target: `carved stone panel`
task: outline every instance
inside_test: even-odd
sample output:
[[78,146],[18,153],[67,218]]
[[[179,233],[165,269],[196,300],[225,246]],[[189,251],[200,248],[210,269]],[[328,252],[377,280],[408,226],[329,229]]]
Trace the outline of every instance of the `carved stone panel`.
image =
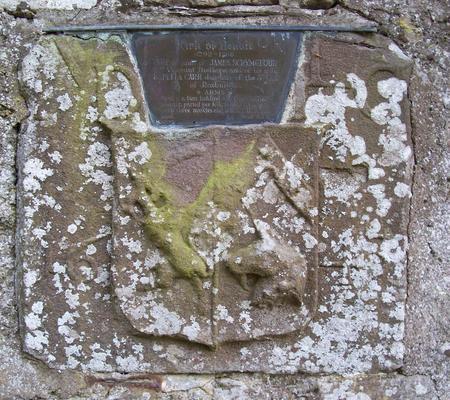
[[128,123],[106,122],[111,131],[115,170],[115,210],[113,223],[114,241],[113,276],[117,298],[123,312],[137,330],[148,335],[177,337],[211,346],[230,341],[243,341],[293,332],[301,328],[311,317],[316,300],[317,253],[310,243],[317,241],[318,173],[318,137],[313,130],[297,128],[255,128],[243,134],[241,130],[214,129],[193,138],[166,139],[156,132],[137,133]]
[[233,371],[352,373],[393,370],[401,367],[408,212],[412,166],[412,157],[407,94],[409,62],[393,44],[378,36],[364,37],[348,34],[332,35],[308,34],[293,65],[299,65],[282,122],[253,125],[182,128],[155,126],[148,118],[142,83],[127,41],[116,37],[86,40],[62,36],[48,37],[31,48],[22,65],[21,76],[30,114],[22,129],[19,146],[18,272],[21,331],[25,351],[53,367],[94,371],[199,373]]

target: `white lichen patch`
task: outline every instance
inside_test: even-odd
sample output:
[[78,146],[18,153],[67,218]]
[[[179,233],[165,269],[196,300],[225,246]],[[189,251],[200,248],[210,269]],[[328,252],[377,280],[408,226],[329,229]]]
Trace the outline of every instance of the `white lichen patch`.
[[377,185],[372,185],[367,188],[368,192],[372,194],[376,201],[377,205],[376,214],[381,217],[386,217],[392,204],[390,199],[386,197],[385,190],[385,184],[375,184]]
[[387,262],[391,262],[397,265],[401,265],[405,261],[407,246],[407,239],[404,235],[396,234],[393,238],[384,240],[381,244],[380,249],[380,254]]
[[304,233],[303,235],[303,239],[305,242],[305,246],[307,249],[311,249],[315,247],[316,246],[318,242],[316,238],[312,235],[308,233]]
[[374,239],[379,237],[380,236],[381,224],[378,219],[375,219],[370,222],[369,226],[366,231],[366,235],[368,239]]
[[170,311],[162,305],[155,304],[150,307],[150,316],[153,321],[152,323],[148,325],[148,330],[157,334],[162,335],[170,335],[177,334],[181,331],[184,321],[177,313]]
[[[117,139],[115,161],[117,170],[120,174],[127,175],[129,170],[133,170],[136,166],[135,164],[142,165],[149,161],[152,155],[152,154],[147,142],[143,142],[137,145],[132,149],[130,149],[130,143],[124,138],[121,137]],[[125,193],[125,190],[120,191]],[[129,189],[131,190],[131,186]]]
[[21,78],[25,85],[36,93],[41,93],[43,90],[42,79],[53,80],[57,71],[58,60],[54,53],[45,46],[39,44],[32,47],[29,53],[25,57],[22,64]]
[[406,125],[400,118],[402,112],[400,103],[406,94],[407,88],[406,82],[393,77],[383,81],[379,81],[377,86],[379,94],[389,101],[382,102],[371,110],[371,117],[373,121],[380,125],[385,126],[385,129],[379,137],[379,144],[383,146],[384,152],[381,156],[378,161],[382,166],[394,166],[402,162],[408,161],[412,155],[412,150],[410,146],[406,144],[407,138]]
[[77,225],[72,223],[73,224],[70,224],[67,228],[67,232],[69,232],[71,234],[75,234],[75,233],[77,230],[78,229]]
[[[248,334],[252,333],[252,325],[253,319],[251,315],[251,306],[250,301],[243,301],[240,305],[241,312],[239,314],[239,322],[242,329]],[[241,354],[246,355],[244,351],[244,354],[243,354],[241,349]]]
[[[85,9],[89,9],[93,7],[97,4],[96,0],[27,0],[26,4],[30,9],[35,10],[68,10]],[[22,1],[16,0],[2,0],[0,3],[1,6],[9,10],[15,10]]]
[[65,297],[66,303],[69,307],[71,309],[76,309],[80,304],[80,294],[71,289],[67,289],[64,294],[65,294]]
[[[395,165],[410,158],[412,149],[405,143],[407,139],[405,124],[400,120],[401,110],[400,104],[406,92],[406,83],[396,78],[391,78],[378,82],[378,90],[380,95],[388,100],[374,107],[371,111],[371,119],[378,124],[386,126],[386,132],[382,132],[379,136],[379,144],[384,147],[384,153],[379,157],[367,154],[365,141],[363,137],[356,135],[352,135],[349,131],[345,115],[347,109],[360,109],[365,106],[367,97],[367,90],[364,82],[354,74],[348,74],[347,79],[356,94],[353,98],[349,97],[342,82],[335,83],[335,92],[331,95],[324,95],[320,88],[319,93],[308,98],[305,107],[306,120],[305,125],[318,128],[318,133],[322,135],[322,144],[328,146],[335,151],[337,159],[344,162],[349,155],[353,157],[352,165],[365,165],[368,169],[368,179],[378,179],[386,175],[382,167]],[[331,125],[325,132],[321,133],[322,128]]]
[[372,400],[372,397],[362,391],[354,388],[354,383],[351,379],[341,381],[336,385],[329,384],[325,383],[323,389],[324,393],[323,400],[360,400]]
[[98,120],[98,112],[97,108],[90,105],[87,110],[86,117],[87,120],[92,123]]
[[38,241],[43,248],[48,248],[48,242],[44,239],[51,229],[52,225],[51,222],[46,222],[48,223],[44,226],[37,227],[32,229],[32,234],[33,234],[36,241]]
[[25,345],[28,349],[33,350],[40,352],[42,352],[46,346],[48,346],[49,343],[48,338],[48,334],[47,332],[42,330],[37,329],[33,331],[31,331],[26,333],[25,338]]
[[59,109],[62,111],[66,111],[70,109],[71,108],[73,104],[69,94],[65,93],[64,95],[61,95],[56,98],[57,101],[59,105]]
[[367,97],[367,91],[365,83],[359,77],[351,73],[347,75],[347,79],[350,85],[354,90],[356,94],[354,98],[350,98],[346,92],[345,85],[341,82],[335,83],[335,92],[331,95],[324,95],[319,88],[319,93],[308,98],[305,105],[305,110],[306,118],[305,125],[320,129],[328,124],[333,127],[326,131],[322,139],[322,144],[326,144],[335,150],[337,159],[344,161],[348,153],[354,156],[360,156],[364,155],[366,151],[366,147],[364,139],[360,136],[354,136],[350,134],[346,122],[345,113],[347,108],[353,108],[360,109],[364,107]]
[[[209,269],[213,269],[216,264],[226,259],[227,258],[228,250],[231,247],[234,240],[232,236],[221,228],[221,222],[226,222],[229,217],[230,213],[218,210],[213,202],[211,202],[205,218],[201,221],[195,221],[191,230],[191,241],[195,244],[197,252],[205,261]],[[200,238],[200,235],[206,235],[208,239],[206,240]]]
[[27,330],[24,341],[27,348],[34,351],[43,352],[45,348],[49,343],[48,338],[49,336],[47,331],[43,328],[43,324],[45,316],[43,312],[44,310],[44,303],[41,301],[37,301],[32,304],[31,308],[31,312],[24,316],[24,320]]
[[359,286],[355,289],[345,273],[335,273],[331,283],[332,293],[329,299],[326,316],[319,321],[311,323],[311,333],[302,338],[292,347],[274,346],[269,361],[273,367],[282,372],[295,372],[301,359],[306,369],[311,372],[325,371],[346,374],[370,370],[374,356],[380,363],[388,367],[392,366],[392,359],[399,361],[402,357],[403,326],[399,324],[389,324],[390,329],[389,334],[382,334],[385,341],[392,344],[388,346],[382,346],[370,341],[368,334],[376,332],[379,327],[379,316],[371,301],[377,298],[380,288],[375,277],[371,274],[370,269],[365,268],[361,270],[352,270],[351,278]]
[[124,246],[128,248],[128,252],[129,251],[132,253],[140,253],[142,250],[142,244],[140,240],[135,240],[126,236],[122,238],[121,237],[121,241]]
[[94,371],[112,371],[113,367],[110,363],[112,360],[112,354],[110,349],[103,349],[101,343],[95,343],[89,346],[90,352],[90,357],[87,357],[88,361],[83,367],[83,369]]
[[60,152],[58,151],[54,151],[53,153],[49,153],[49,157],[52,162],[59,165],[62,160],[62,156]]
[[41,185],[46,179],[54,174],[53,169],[44,167],[44,162],[37,158],[31,158],[25,162],[23,169],[24,176],[23,183],[23,187],[26,192],[34,193],[41,189]]
[[43,301],[39,301],[34,303],[33,304],[31,308],[32,312],[28,313],[25,317],[24,320],[26,325],[28,329],[32,331],[37,329],[41,327],[42,323],[41,314],[42,316],[43,310]]
[[38,280],[40,275],[38,271],[34,270],[30,270],[25,272],[23,278],[23,282],[25,290],[25,294],[26,296],[30,296],[32,289],[34,285]]
[[101,200],[106,201],[112,197],[112,185],[113,177],[108,173],[111,166],[112,166],[110,150],[104,143],[99,142],[95,142],[88,146],[87,155],[84,163],[78,166],[83,176],[87,178],[84,184],[92,183],[101,187],[102,191],[100,198]]
[[63,336],[66,343],[69,344],[73,344],[75,341],[80,339],[80,336],[73,327],[76,323],[77,319],[79,319],[80,315],[78,312],[71,312],[67,311],[57,320],[58,326],[58,333]]
[[394,187],[394,192],[396,196],[401,198],[410,197],[412,196],[410,186],[402,182],[397,182],[395,188]]
[[234,322],[234,318],[233,317],[229,315],[229,313],[228,309],[224,306],[220,304],[218,305],[217,306],[215,312],[215,319],[219,321],[222,320],[227,322],[231,324],[232,323]]
[[95,245],[93,244],[89,244],[87,247],[86,251],[86,255],[90,256],[91,255],[95,254],[97,251],[97,249]]
[[152,154],[148,146],[147,142],[142,142],[141,144],[135,147],[132,151],[128,153],[128,160],[136,163],[141,165],[146,163],[150,158]]
[[194,341],[196,340],[200,333],[201,329],[200,325],[196,322],[195,317],[191,317],[190,324],[183,327],[182,332],[182,334],[186,336],[189,340]]
[[356,173],[352,174],[348,173],[342,173],[338,171],[328,170],[322,169],[320,175],[324,185],[324,195],[328,198],[333,198],[342,203],[349,205],[353,198],[358,198],[354,195],[358,193],[366,179],[363,174]]
[[231,213],[230,212],[220,211],[217,215],[217,219],[222,222],[223,222],[227,221],[230,217]]
[[117,73],[117,80],[118,82],[115,88],[112,89],[105,93],[106,106],[103,114],[107,119],[124,118],[128,116],[130,112],[129,108],[136,106],[137,102],[133,95],[130,84],[127,78],[121,73]]

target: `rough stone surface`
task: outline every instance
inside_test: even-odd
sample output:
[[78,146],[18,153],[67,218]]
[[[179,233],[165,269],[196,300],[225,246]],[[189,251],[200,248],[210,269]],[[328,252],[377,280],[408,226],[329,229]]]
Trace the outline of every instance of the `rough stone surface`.
[[337,1],[335,0],[280,0],[280,4],[288,6],[295,6],[300,7],[308,9],[328,9],[336,5]]
[[[55,398],[125,399],[252,398],[375,399],[382,398],[405,399],[447,399],[449,391],[449,311],[448,183],[449,169],[447,120],[449,111],[448,76],[448,51],[445,31],[448,25],[448,5],[441,1],[372,1],[346,0],[327,11],[302,11],[297,2],[245,2],[205,5],[194,2],[123,2],[102,1],[92,5],[88,2],[0,2],[0,6],[7,11],[1,14],[0,73],[5,84],[0,91],[0,269],[0,349],[0,398],[10,399]],[[18,71],[24,57],[44,42],[40,37],[40,27],[58,23],[106,23],[129,22],[162,23],[243,23],[242,17],[247,17],[246,23],[303,23],[356,24],[378,23],[383,37],[368,37],[351,46],[389,53],[413,67],[407,94],[411,109],[411,130],[414,149],[414,176],[410,210],[405,202],[400,203],[409,210],[410,220],[408,228],[409,243],[405,300],[405,310],[404,357],[396,358],[384,374],[373,373],[380,367],[355,370],[346,367],[356,365],[354,357],[359,348],[349,341],[348,352],[337,352],[344,362],[322,371],[330,375],[318,377],[305,375],[280,376],[252,374],[210,375],[187,375],[97,374],[52,369],[24,354],[21,348],[17,323],[17,308],[14,293],[15,253],[15,196],[17,131],[26,129],[25,118],[35,111],[25,86],[19,88]],[[304,87],[298,78],[282,123],[297,125],[308,119],[303,106],[310,97],[318,95],[318,86]],[[72,124],[70,110],[81,100],[65,96],[70,79],[55,86],[64,89],[54,97],[55,103],[48,104],[68,125]],[[344,74],[335,78],[335,83],[320,83],[326,96],[333,96],[337,82],[344,82],[347,99],[354,99],[355,92]],[[98,175],[81,178],[88,181],[85,196],[105,194],[101,185],[95,183]],[[354,65],[362,71],[368,69],[359,57],[335,58],[338,65]],[[124,95],[127,88],[114,72],[109,84]],[[31,170],[39,173],[31,184],[40,184],[49,167],[45,165]],[[92,172],[87,166],[86,173],[103,171],[103,178],[112,171],[108,160]],[[39,116],[39,125],[42,129],[51,128],[51,114]],[[321,58],[317,57],[315,69],[325,76],[330,73],[320,65]],[[410,196],[404,186],[392,187],[393,193]],[[93,225],[84,224],[94,231],[105,210],[97,214]],[[342,377],[334,373],[367,372],[363,375]],[[341,35],[338,43],[355,42],[354,38]],[[326,55],[328,38],[324,38],[324,44],[316,47]],[[287,354],[297,363],[298,348]],[[51,62],[51,52],[42,54],[41,59]],[[305,61],[301,70],[309,73],[306,67],[315,64]],[[119,114],[123,108],[115,107],[110,112]],[[358,324],[351,316],[347,326]],[[349,129],[364,129],[348,124]],[[93,349],[100,360],[104,356]],[[280,366],[290,366],[284,359]],[[332,338],[329,344],[339,347]],[[44,75],[52,71],[35,71]],[[57,154],[53,154],[53,162],[59,158]],[[50,179],[60,171],[57,167]],[[280,357],[287,348],[281,348]]]
[[[194,131],[158,131],[148,127],[138,78],[123,41],[117,36],[102,40],[47,36],[32,48],[23,61],[20,76],[30,113],[22,129],[19,143],[18,276],[23,349],[54,367],[93,371],[210,372],[218,371],[313,372],[355,373],[392,370],[401,366],[403,350],[406,249],[412,162],[408,104],[406,97],[410,63],[388,48],[387,42],[375,37],[368,41],[356,35],[333,36],[316,33],[305,36],[300,64],[291,109],[283,124],[232,128],[205,128]],[[64,132],[63,142],[54,132]],[[140,335],[131,334],[129,323]],[[321,60],[335,59],[333,65]]]

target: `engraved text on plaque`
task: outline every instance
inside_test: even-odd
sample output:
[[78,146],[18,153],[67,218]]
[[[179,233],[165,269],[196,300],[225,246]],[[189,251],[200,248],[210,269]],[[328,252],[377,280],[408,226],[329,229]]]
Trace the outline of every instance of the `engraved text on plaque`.
[[278,122],[289,90],[289,83],[293,74],[299,43],[300,33],[272,32],[190,32],[140,33],[133,36],[133,47],[141,74],[152,121],[157,125],[197,126],[213,124],[247,124],[265,122]]

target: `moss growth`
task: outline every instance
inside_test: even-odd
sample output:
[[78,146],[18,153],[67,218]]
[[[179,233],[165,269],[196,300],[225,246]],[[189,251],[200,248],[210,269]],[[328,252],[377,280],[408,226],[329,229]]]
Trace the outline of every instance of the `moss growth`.
[[162,252],[175,271],[183,277],[191,278],[195,276],[204,278],[210,274],[204,261],[192,247],[189,238],[190,232],[195,219],[205,215],[209,207],[208,203],[212,201],[221,209],[236,209],[245,189],[249,185],[252,175],[250,165],[254,143],[251,143],[241,155],[229,162],[219,161],[215,163],[214,168],[196,200],[184,207],[177,206],[170,186],[164,178],[165,172],[163,157],[155,142],[150,140],[149,145],[152,152],[152,159],[144,166],[143,171],[135,177],[139,192],[139,204],[143,208],[145,217],[144,222],[146,235]]

